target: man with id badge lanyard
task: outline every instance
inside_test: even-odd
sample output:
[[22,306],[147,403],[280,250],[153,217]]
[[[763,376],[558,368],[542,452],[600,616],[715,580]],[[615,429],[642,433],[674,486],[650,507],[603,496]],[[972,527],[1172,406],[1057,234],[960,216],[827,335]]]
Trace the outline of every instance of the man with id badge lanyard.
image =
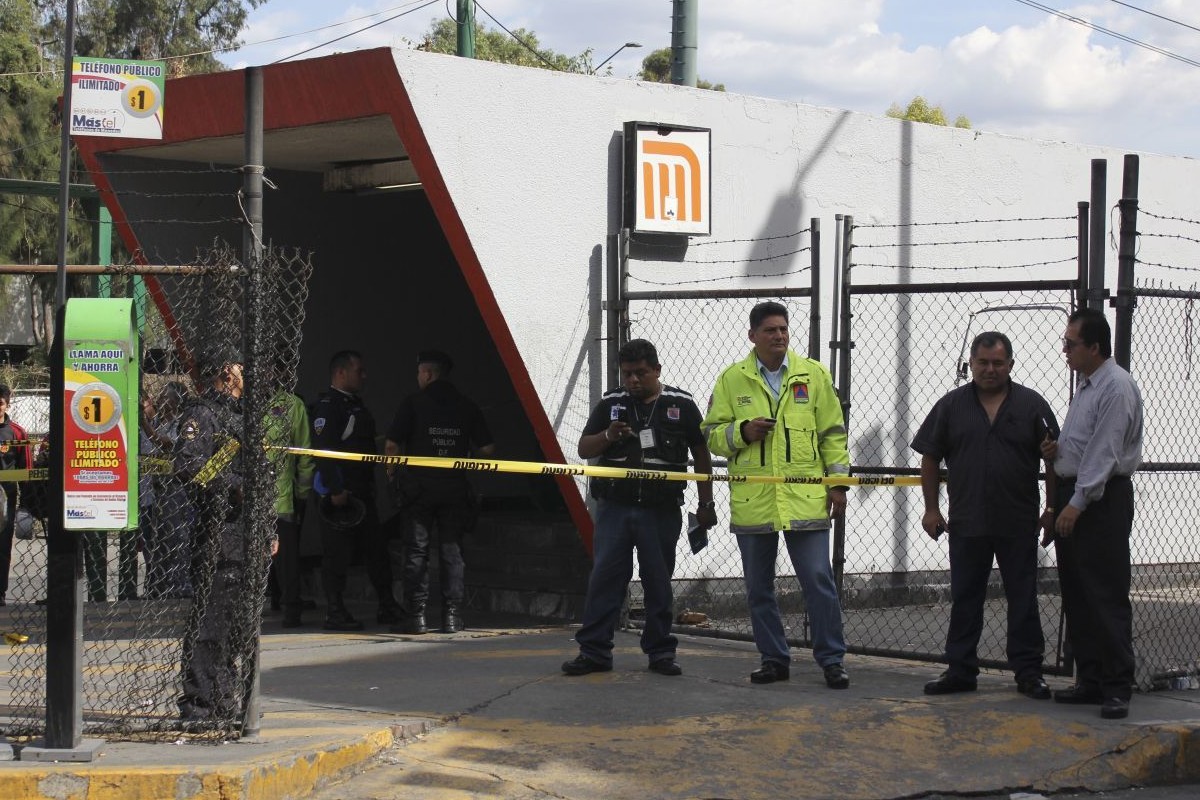
[[[717,381],[703,426],[711,452],[727,457],[730,476],[819,478],[849,475],[848,440],[840,401],[826,367],[791,350],[787,308],[769,300],[755,306],[749,314],[751,350],[747,357],[725,369]],[[843,665],[845,646],[839,599],[830,561],[830,520],[846,513],[846,486],[817,483],[772,483],[747,481],[731,483],[731,531],[736,535],[741,553],[752,628],[761,663],[750,675],[751,683],[766,684],[789,679],[791,656],[775,591],[775,567],[780,531],[803,592],[812,630],[813,655],[829,688],[846,689],[851,681]]]
[[[634,478],[593,478],[589,484],[596,503],[592,572],[589,580],[582,625],[575,638],[579,646],[579,656],[562,664],[562,671],[571,677],[612,670],[615,629],[633,569],[633,553],[636,548],[644,595],[646,619],[640,643],[653,673],[674,677],[683,673],[675,659],[677,640],[671,633],[672,601],[671,581],[682,523],[681,509],[685,482]],[[578,457],[597,460],[603,466],[685,473],[690,452],[697,473],[711,473],[711,459],[700,430],[701,415],[689,392],[660,383],[661,366],[653,343],[638,338],[623,345],[617,354],[623,386],[606,392],[589,417],[578,445]],[[711,482],[697,482],[699,499],[698,522],[706,528],[716,524]]]

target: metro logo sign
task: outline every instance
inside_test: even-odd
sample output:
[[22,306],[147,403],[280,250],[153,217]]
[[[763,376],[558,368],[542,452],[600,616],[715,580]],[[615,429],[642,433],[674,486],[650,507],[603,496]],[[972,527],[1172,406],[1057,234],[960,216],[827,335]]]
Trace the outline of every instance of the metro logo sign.
[[634,231],[696,235],[711,234],[710,130],[634,122],[625,123],[625,226]]

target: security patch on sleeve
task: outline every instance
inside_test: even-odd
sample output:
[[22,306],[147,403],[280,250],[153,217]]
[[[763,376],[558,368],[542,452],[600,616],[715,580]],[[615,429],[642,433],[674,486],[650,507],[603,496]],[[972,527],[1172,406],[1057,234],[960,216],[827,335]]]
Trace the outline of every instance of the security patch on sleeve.
[[673,421],[679,421],[681,417],[680,407],[676,406],[669,406],[666,411],[667,419]]
[[610,407],[610,420],[621,420],[625,410],[624,405],[615,404]]
[[195,440],[199,432],[199,426],[198,421],[194,418],[189,418],[184,423],[180,431],[180,438],[189,441]]
[[324,417],[320,417],[313,420],[313,427],[316,434],[320,435],[322,433],[326,423],[326,419]]

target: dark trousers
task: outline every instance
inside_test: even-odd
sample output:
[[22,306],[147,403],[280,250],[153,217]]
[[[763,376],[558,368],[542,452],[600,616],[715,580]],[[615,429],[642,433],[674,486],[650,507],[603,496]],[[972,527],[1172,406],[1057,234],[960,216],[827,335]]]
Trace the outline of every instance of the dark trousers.
[[362,498],[367,508],[362,524],[350,529],[337,529],[321,519],[321,537],[323,554],[321,572],[323,589],[327,598],[341,602],[346,586],[347,571],[354,559],[356,552],[362,552],[369,580],[376,593],[381,608],[390,608],[396,605],[392,592],[392,569],[387,541],[383,538],[373,498]]
[[278,539],[278,550],[272,561],[271,574],[278,587],[282,607],[285,611],[300,612],[302,605],[300,594],[301,581],[300,554],[300,525],[293,519],[276,517],[276,531]]
[[245,646],[245,642],[235,635],[239,628],[236,623],[240,602],[246,599],[245,585],[246,571],[241,564],[221,564],[214,571],[208,591],[198,593],[193,602],[188,627],[189,639],[185,639],[182,669],[182,693],[180,707],[185,716],[194,716],[202,709],[201,715],[227,720],[234,718],[241,704],[243,687],[238,666],[241,654],[237,648]]
[[983,628],[984,608],[993,561],[998,565],[1007,603],[1007,655],[1010,667],[1018,681],[1040,676],[1042,672],[1044,641],[1037,599],[1037,536],[1031,532],[1012,537],[949,535],[952,607],[946,643],[946,656],[951,674],[970,679],[979,674],[978,644]]
[[[1077,684],[1090,689],[1100,689],[1105,697],[1130,698],[1135,675],[1135,658],[1132,642],[1131,573],[1130,538],[1134,509],[1132,481],[1127,477],[1114,477],[1107,482],[1102,499],[1089,505],[1078,519],[1071,537],[1056,539],[1060,583],[1067,624],[1067,636],[1076,668]],[[1075,490],[1073,483],[1059,484],[1055,507],[1064,508]]]
[[639,506],[604,500],[598,500],[593,550],[593,567],[589,580],[582,625],[575,637],[582,655],[599,663],[612,664],[615,630],[633,570],[633,553],[636,547],[645,603],[645,622],[640,645],[651,662],[676,656],[677,640],[671,633],[673,596],[671,584],[677,544],[681,531],[681,510],[677,505]]
[[14,537],[15,521],[17,506],[17,488],[16,484],[5,483],[4,488],[6,499],[6,509],[5,522],[0,531],[0,599],[4,598],[8,589],[12,547]]
[[416,613],[427,604],[429,593],[428,563],[431,543],[435,541],[438,549],[439,582],[444,608],[448,605],[461,606],[465,592],[465,564],[462,552],[463,534],[474,518],[473,510],[461,504],[417,504],[405,512],[409,518],[404,537],[404,563],[403,580],[405,604],[407,613]]

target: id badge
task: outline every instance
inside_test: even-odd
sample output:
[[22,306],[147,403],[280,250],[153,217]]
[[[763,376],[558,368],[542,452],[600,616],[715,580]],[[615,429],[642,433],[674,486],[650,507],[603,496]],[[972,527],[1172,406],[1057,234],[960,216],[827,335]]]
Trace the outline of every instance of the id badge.
[[649,428],[639,431],[639,439],[641,447],[644,450],[654,448],[656,443],[653,429]]

